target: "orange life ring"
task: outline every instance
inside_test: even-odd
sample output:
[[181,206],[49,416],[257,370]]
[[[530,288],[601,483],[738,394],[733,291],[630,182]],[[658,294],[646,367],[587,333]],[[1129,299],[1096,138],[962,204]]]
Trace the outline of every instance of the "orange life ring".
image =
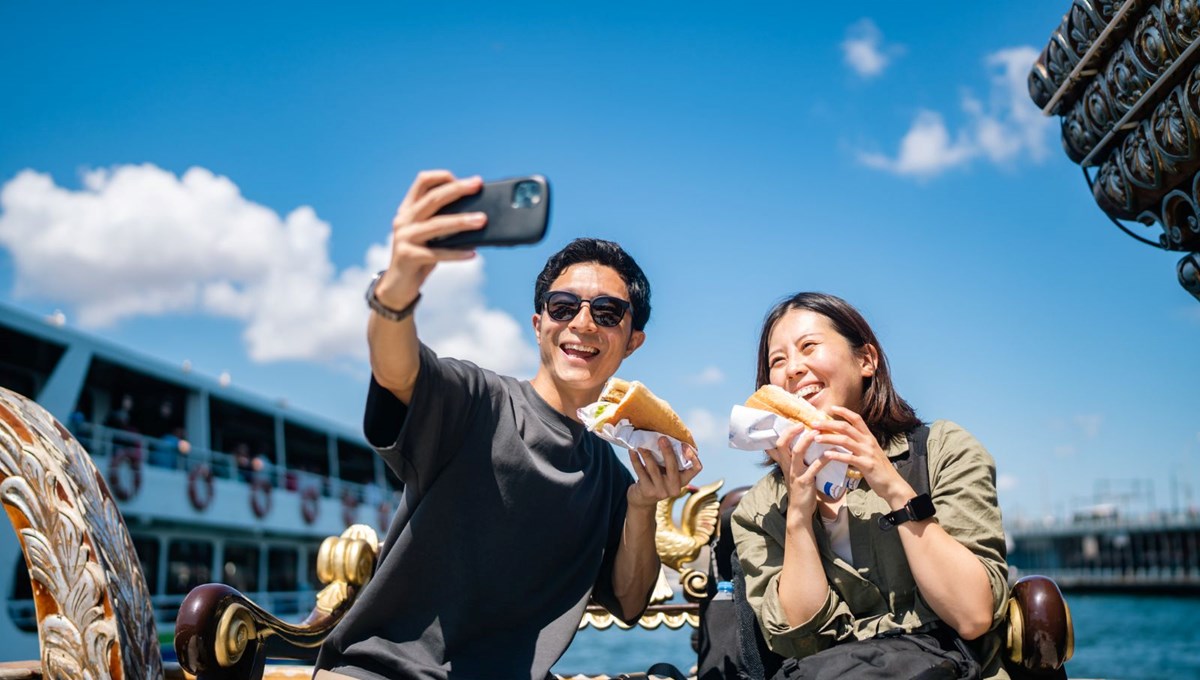
[[353,525],[357,517],[357,509],[359,502],[357,498],[350,492],[344,492],[342,496],[342,518],[345,525],[348,526]]
[[201,464],[192,468],[188,477],[188,493],[192,506],[199,511],[204,511],[213,500],[215,492],[212,469],[206,464]]
[[[139,492],[142,481],[142,455],[140,447],[136,448],[123,447],[116,450],[111,458],[108,479],[111,490],[114,496],[123,501],[129,500]],[[130,479],[124,471],[125,467],[129,469]]]
[[268,514],[271,508],[271,487],[269,482],[266,477],[257,476],[251,481],[250,496],[251,509],[256,517],[261,518]]
[[306,524],[311,525],[317,518],[319,511],[319,496],[316,487],[308,486],[301,491],[300,498],[300,507],[302,518]]
[[386,533],[390,524],[392,516],[394,511],[391,505],[388,501],[382,501],[378,507],[378,524],[381,532]]

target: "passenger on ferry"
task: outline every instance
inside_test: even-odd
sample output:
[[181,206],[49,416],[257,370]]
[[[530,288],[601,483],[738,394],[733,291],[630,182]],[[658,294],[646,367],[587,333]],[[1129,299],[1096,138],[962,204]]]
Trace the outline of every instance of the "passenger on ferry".
[[[865,318],[843,299],[820,293],[800,293],[775,305],[763,323],[758,352],[757,385],[773,384],[801,397],[832,417],[811,427],[796,426],[783,432],[768,455],[772,470],[742,498],[733,517],[733,532],[747,596],[770,650],[787,658],[774,678],[901,677],[904,658],[952,668],[947,677],[1008,678],[1000,664],[1001,624],[1008,592],[1005,539],[997,500],[994,459],[970,433],[951,421],[937,420],[921,431],[922,421],[894,388],[884,350]],[[862,484],[835,499],[817,490],[816,472],[832,461],[842,461],[862,475]],[[805,452],[814,442],[836,446],[809,465],[804,464]],[[870,657],[879,667],[863,664]]]
[[[423,283],[438,263],[472,258],[473,251],[430,248],[428,240],[484,225],[482,213],[434,216],[442,206],[481,189],[479,178],[457,179],[446,171],[422,172],[410,188],[393,221],[391,262],[367,291],[372,313],[368,333],[373,374],[364,419],[366,436],[406,487],[384,542],[375,575],[321,649],[316,678],[545,678],[574,636],[590,596],[628,623],[636,620],[645,609],[660,567],[655,544],[655,505],[660,500],[678,492],[702,469],[694,448],[684,448],[692,467],[682,472],[663,439],[664,468],[631,451],[632,475],[608,444],[583,428],[576,410],[596,400],[605,383],[643,342],[650,311],[650,285],[637,263],[617,243],[578,238],[550,257],[534,285],[532,325],[541,358],[536,374],[529,382],[504,376],[457,359],[439,356],[421,342],[412,316]],[[546,301],[551,294],[557,299],[552,311]]]
[[126,393],[122,398],[119,407],[110,411],[106,417],[103,424],[105,427],[116,430],[131,431],[136,431],[132,424],[132,419],[133,397]]
[[175,468],[180,467],[180,457],[187,455],[190,451],[190,444],[187,440],[183,427],[176,427],[174,430],[164,435],[152,444],[149,459],[151,465],[167,468]]

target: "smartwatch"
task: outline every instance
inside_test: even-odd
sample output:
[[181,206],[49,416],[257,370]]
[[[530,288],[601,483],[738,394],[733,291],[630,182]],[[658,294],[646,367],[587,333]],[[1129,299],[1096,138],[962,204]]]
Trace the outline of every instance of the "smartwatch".
[[923,493],[912,498],[901,509],[880,516],[878,522],[881,529],[888,530],[907,521],[920,521],[935,516],[935,508],[928,493]]

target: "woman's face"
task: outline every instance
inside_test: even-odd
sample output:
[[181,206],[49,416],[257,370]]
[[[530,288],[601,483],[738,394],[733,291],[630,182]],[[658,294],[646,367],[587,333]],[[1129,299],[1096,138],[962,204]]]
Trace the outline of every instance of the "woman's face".
[[837,405],[859,412],[861,408],[864,388],[864,378],[874,375],[877,357],[874,346],[866,345],[857,353],[852,349],[847,339],[837,331],[828,317],[806,309],[789,310],[775,324],[769,333],[767,358],[770,383],[806,399],[816,407],[826,411],[832,406]]

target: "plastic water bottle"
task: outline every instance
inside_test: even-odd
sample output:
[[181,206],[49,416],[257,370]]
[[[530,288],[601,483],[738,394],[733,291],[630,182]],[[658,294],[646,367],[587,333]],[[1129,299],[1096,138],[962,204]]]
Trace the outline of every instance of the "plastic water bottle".
[[732,600],[734,587],[731,581],[719,581],[717,584],[717,590],[713,597],[713,601],[720,600]]

